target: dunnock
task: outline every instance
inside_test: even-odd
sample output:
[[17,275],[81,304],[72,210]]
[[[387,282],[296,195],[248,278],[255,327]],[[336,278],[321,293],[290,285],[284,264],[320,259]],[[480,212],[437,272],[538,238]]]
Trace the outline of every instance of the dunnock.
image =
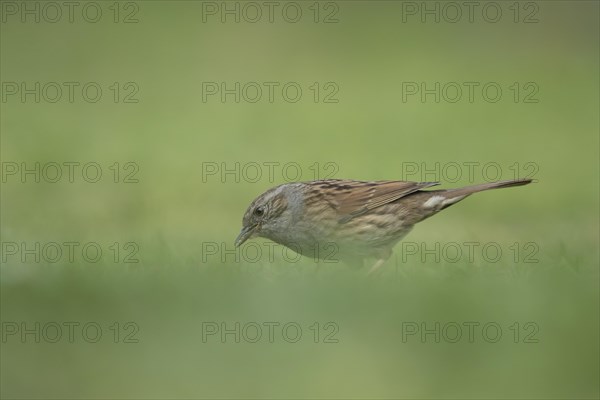
[[363,181],[331,179],[283,184],[270,189],[256,198],[249,206],[243,218],[243,227],[235,243],[237,247],[253,236],[264,237],[287,247],[305,256],[312,256],[318,259],[334,257],[354,266],[362,266],[366,258],[373,258],[377,260],[368,273],[375,271],[391,256],[393,247],[409,232],[415,224],[460,201],[472,194],[481,191],[529,184],[531,179],[492,182],[454,189],[438,190],[421,190],[439,184],[438,182],[376,181]]

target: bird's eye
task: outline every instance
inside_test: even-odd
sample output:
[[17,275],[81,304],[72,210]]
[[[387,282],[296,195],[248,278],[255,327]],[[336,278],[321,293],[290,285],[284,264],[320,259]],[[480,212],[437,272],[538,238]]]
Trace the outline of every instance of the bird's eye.
[[254,211],[254,215],[259,217],[263,215],[264,213],[264,209],[261,207],[257,207]]

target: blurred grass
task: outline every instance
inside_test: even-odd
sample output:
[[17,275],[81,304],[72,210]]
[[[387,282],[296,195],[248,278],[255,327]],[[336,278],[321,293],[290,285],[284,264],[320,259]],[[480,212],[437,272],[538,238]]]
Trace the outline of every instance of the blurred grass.
[[[470,265],[424,266],[387,271],[381,280],[373,282],[338,268],[316,274],[305,265],[293,269],[283,264],[272,270],[236,271],[233,265],[207,269],[160,269],[138,273],[81,269],[35,269],[36,278],[2,289],[3,320],[54,321],[100,321],[105,327],[114,321],[134,321],[139,325],[138,344],[127,344],[20,344],[16,339],[3,349],[3,387],[11,389],[7,396],[25,392],[30,397],[76,397],[97,394],[108,397],[165,398],[227,397],[262,398],[295,397],[376,398],[411,397],[530,398],[593,397],[595,392],[597,341],[597,275],[550,259],[537,266],[501,268],[492,265],[475,271]],[[297,322],[305,329],[302,342],[288,344],[277,334],[275,342],[243,343],[220,343],[218,337],[202,343],[202,321],[234,323]],[[504,331],[500,343],[486,343],[478,333],[474,343],[420,343],[418,335],[405,343],[401,342],[402,322],[423,322],[432,327],[434,322],[498,322]],[[322,324],[333,320],[339,327],[336,344],[314,343],[307,327],[316,321]],[[509,325],[533,321],[539,326],[538,343],[513,343]],[[22,371],[39,372],[31,386],[32,376]],[[54,367],[59,360],[65,367]]]
[[[340,2],[339,24],[201,23],[201,2],[140,2],[139,24],[86,23],[30,24],[1,23],[1,81],[97,81],[106,89],[112,82],[137,82],[139,103],[1,103],[2,162],[96,161],[109,174],[108,165],[133,161],[139,165],[138,184],[114,184],[107,178],[98,183],[3,183],[0,195],[2,242],[95,241],[103,244],[138,242],[140,264],[110,262],[61,264],[7,262],[1,265],[1,321],[97,321],[103,323],[134,321],[140,326],[140,344],[58,344],[2,342],[0,387],[2,398],[499,398],[598,398],[598,336],[599,104],[598,4],[593,2],[540,2],[539,24],[489,23],[429,24],[401,23],[400,2]],[[202,179],[202,163],[295,162],[303,168],[303,179],[312,179],[311,164],[333,162],[340,168],[335,177],[361,179],[400,179],[402,162],[471,162],[498,162],[509,180],[511,164],[533,162],[539,166],[538,183],[526,187],[478,195],[419,225],[407,239],[416,243],[459,242],[537,243],[539,264],[514,263],[506,256],[498,263],[444,263],[391,260],[380,278],[370,282],[339,264],[315,266],[310,260],[253,264],[202,260],[202,242],[226,243],[231,248],[246,206],[259,192],[284,181],[278,168],[273,183],[264,177],[256,183]],[[304,328],[315,322],[336,321],[340,343],[201,343],[201,323],[207,321],[299,321]],[[507,331],[500,343],[401,343],[402,321],[475,321],[509,324],[534,320],[540,327],[539,344],[512,343]],[[505,88],[514,82],[536,82],[540,88],[538,104],[473,102],[439,103],[402,102],[401,85],[405,82],[496,81]],[[300,103],[202,103],[201,82],[297,81],[306,89],[313,81],[338,83],[338,104],[312,103],[306,94]],[[469,183],[464,178],[446,188]]]

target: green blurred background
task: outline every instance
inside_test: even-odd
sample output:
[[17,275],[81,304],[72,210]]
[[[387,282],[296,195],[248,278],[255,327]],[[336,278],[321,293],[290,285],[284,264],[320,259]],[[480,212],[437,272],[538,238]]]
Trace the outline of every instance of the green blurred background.
[[[77,3],[72,23],[65,14],[53,24],[54,10],[42,8],[38,24],[30,14],[22,23],[20,10],[37,2],[1,2],[1,154],[4,175],[1,192],[1,317],[3,325],[0,386],[2,398],[597,398],[599,394],[599,197],[599,81],[599,8],[597,2],[499,2],[502,16],[496,24],[483,19],[481,1],[469,23],[466,7],[460,22],[446,22],[455,12],[441,3],[374,1],[296,2],[303,15],[297,23],[286,22],[281,10],[290,3],[278,1],[271,23],[262,4],[263,18],[252,24],[254,11],[244,3],[179,1],[95,2],[103,16],[94,24],[81,17],[86,2]],[[335,178],[421,180],[421,175],[406,176],[407,163],[424,163],[428,169],[436,163],[498,163],[504,179],[513,179],[515,162],[521,177],[529,172],[524,165],[535,165],[535,185],[477,195],[418,226],[406,240],[412,243],[497,243],[505,251],[497,263],[481,258],[451,262],[416,256],[403,260],[400,247],[376,280],[337,264],[317,264],[309,259],[287,263],[279,248],[272,263],[264,254],[256,263],[230,253],[248,203],[267,188],[286,181],[281,167],[288,162],[301,166],[301,180],[314,179],[316,162],[320,177],[335,169]],[[215,335],[203,341],[203,323],[265,323],[298,323],[304,330],[300,341],[288,344],[277,332],[273,343],[224,340]],[[495,82],[504,90],[501,100],[491,104],[476,89],[473,103],[464,94],[457,103],[414,95],[403,102],[403,82],[459,82]],[[457,343],[416,335],[403,341],[403,325],[495,322],[504,330],[500,341],[490,344],[479,334],[471,344],[464,337]],[[38,182],[5,173],[9,167],[25,162],[30,168],[35,163],[96,162],[104,173],[98,183],[87,183],[77,168],[74,181]],[[98,323],[104,331],[99,343],[88,343],[78,334],[72,344],[64,337],[57,343],[9,334],[12,324]],[[51,82],[96,82],[104,91],[97,103],[86,102],[77,88],[72,103],[65,93],[56,103],[8,93],[23,81],[30,87]],[[12,244],[29,248],[51,242],[98,243],[104,252],[100,262],[88,262],[76,251],[73,263],[64,257],[57,263],[12,254]],[[264,96],[256,103],[203,93],[203,83],[279,82],[273,103]],[[208,165],[263,165],[261,178],[253,180],[254,174],[206,175]],[[137,343],[114,343],[112,324],[118,322],[122,336],[126,322],[135,322]],[[298,103],[286,102],[279,89],[287,82],[295,82],[304,90]],[[440,7],[441,21],[421,20],[422,7]],[[335,323],[337,343],[323,343],[326,322]],[[536,343],[524,342],[527,321],[537,326]],[[137,183],[123,183],[128,163],[135,163]],[[231,16],[221,23],[220,10],[240,8],[240,23]],[[448,187],[471,183],[464,170],[458,182],[442,182]],[[526,243],[534,243],[534,263],[523,254]],[[279,163],[271,180],[263,163]],[[532,86],[538,88],[534,103],[524,101]],[[321,324],[318,344],[309,326]],[[516,102],[510,87],[516,81],[521,89]],[[510,326],[520,323],[517,344]],[[336,87],[333,104],[322,101]],[[123,101],[135,87],[134,104]],[[124,259],[133,248],[137,264]],[[118,184],[110,166],[118,162]],[[313,83],[318,81],[319,99],[315,102]],[[471,181],[484,181],[480,168]],[[120,89],[116,103],[113,98],[115,81]],[[423,180],[445,180],[443,173]],[[114,242],[121,250],[114,261]],[[522,251],[514,258],[513,243]],[[264,250],[266,241],[255,241]]]

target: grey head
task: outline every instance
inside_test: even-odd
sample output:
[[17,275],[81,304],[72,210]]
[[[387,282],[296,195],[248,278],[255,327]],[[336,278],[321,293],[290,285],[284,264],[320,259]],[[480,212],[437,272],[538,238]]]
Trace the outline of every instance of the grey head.
[[239,246],[252,237],[264,237],[272,240],[276,242],[281,242],[280,236],[289,230],[297,220],[301,218],[303,205],[303,197],[301,187],[302,183],[288,183],[271,188],[253,200],[244,215],[242,223],[242,229],[235,242],[235,246]]

